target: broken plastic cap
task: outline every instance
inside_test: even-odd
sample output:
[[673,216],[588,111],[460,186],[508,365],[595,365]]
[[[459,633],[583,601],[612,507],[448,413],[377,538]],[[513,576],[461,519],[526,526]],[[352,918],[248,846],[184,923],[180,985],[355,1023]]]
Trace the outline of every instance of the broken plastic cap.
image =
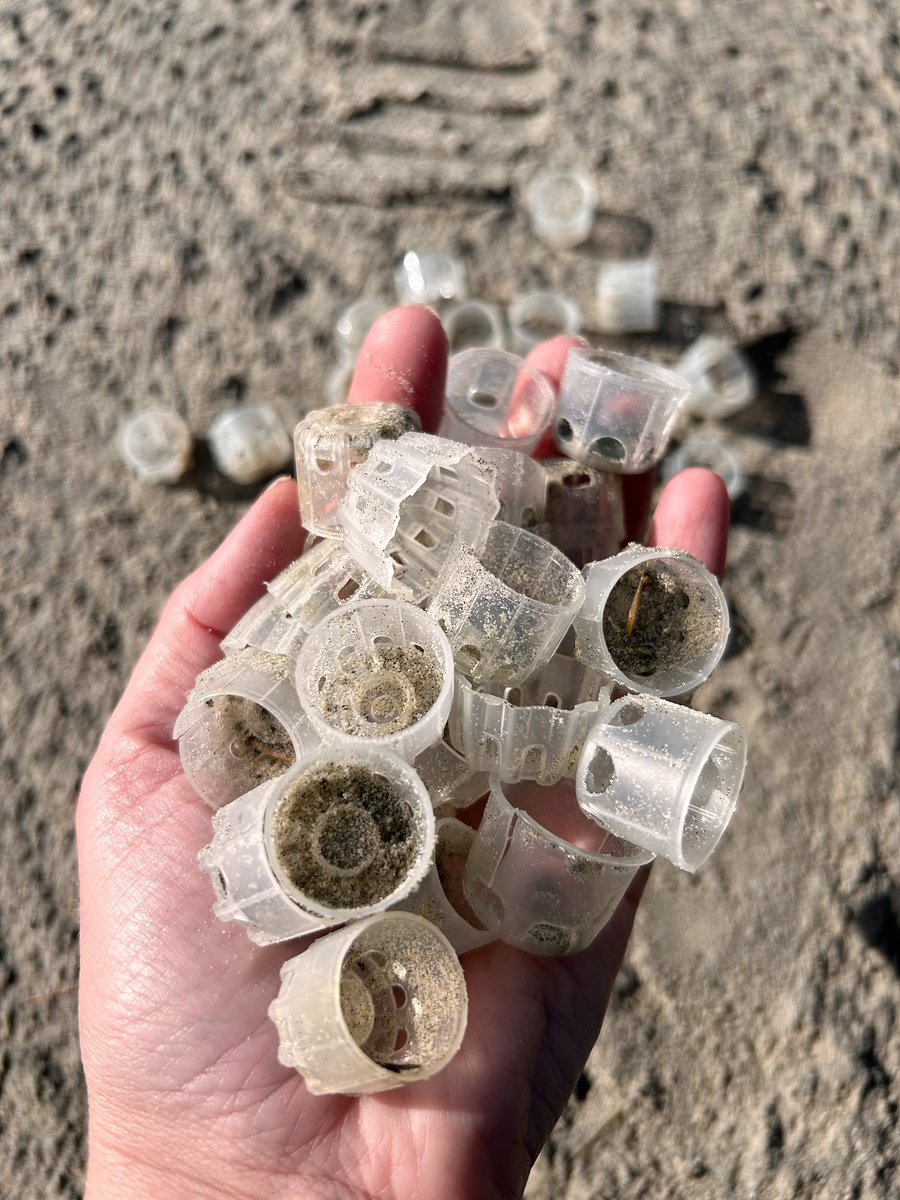
[[679,412],[687,397],[688,385],[684,379],[670,371],[641,359],[603,350],[575,347],[569,353],[561,384],[554,431],[557,445],[565,455],[602,470],[628,474],[644,471],[662,458]]
[[462,1043],[467,1021],[467,995],[463,972],[452,946],[436,927],[415,914],[392,912],[368,918],[322,938],[282,967],[280,992],[268,1011],[279,1032],[279,1062],[300,1071],[312,1094],[366,1094],[394,1088],[434,1076],[452,1059]]
[[396,909],[419,914],[438,927],[459,955],[496,940],[496,934],[486,929],[472,910],[464,894],[463,877],[467,859],[475,837],[475,829],[454,818],[444,818],[437,822],[434,861],[427,876],[410,895],[395,905]]
[[604,713],[586,741],[576,776],[578,801],[583,811],[604,827],[691,872],[703,864],[716,847],[734,812],[746,763],[745,733],[740,726],[648,695],[622,697]]

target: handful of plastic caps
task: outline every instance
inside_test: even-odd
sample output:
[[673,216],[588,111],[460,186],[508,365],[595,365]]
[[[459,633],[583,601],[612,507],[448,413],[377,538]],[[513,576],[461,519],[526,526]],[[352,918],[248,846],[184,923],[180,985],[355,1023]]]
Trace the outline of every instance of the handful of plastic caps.
[[[270,1014],[280,1035],[279,1059],[302,1072],[312,1092],[363,1094],[430,1077],[448,1063],[462,1043],[468,1011],[460,956],[497,938],[534,955],[564,955],[584,950],[608,921],[638,868],[658,855],[692,872],[713,852],[733,813],[745,767],[745,739],[741,727],[676,703],[706,679],[722,657],[730,623],[719,584],[703,565],[682,551],[626,546],[618,474],[642,471],[660,460],[689,387],[679,375],[626,356],[576,347],[570,354],[558,401],[541,373],[502,349],[470,349],[451,359],[441,436],[422,434],[412,411],[391,404],[343,405],[308,414],[294,432],[300,509],[312,543],[222,641],[226,657],[200,675],[175,728],[185,773],[214,812],[212,840],[199,857],[214,886],[216,916],[242,924],[253,943],[269,944],[330,930],[285,964]],[[540,463],[528,456],[550,424],[563,458]],[[456,816],[486,797],[480,821]]]

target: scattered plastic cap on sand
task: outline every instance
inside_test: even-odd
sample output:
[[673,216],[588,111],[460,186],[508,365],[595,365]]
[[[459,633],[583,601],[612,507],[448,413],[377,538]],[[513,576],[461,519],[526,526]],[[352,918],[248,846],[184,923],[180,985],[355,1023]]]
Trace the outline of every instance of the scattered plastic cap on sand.
[[585,241],[590,235],[593,223],[596,192],[592,179],[580,172],[561,168],[552,168],[542,172],[533,178],[527,187],[526,202],[534,233],[543,241],[555,248],[571,248]]
[[598,270],[596,286],[596,315],[597,327],[602,333],[620,334],[656,331],[659,327],[660,311],[658,296],[658,263],[653,259],[636,259],[627,261],[602,263]]
[[145,410],[134,415],[124,422],[119,431],[118,442],[122,459],[137,476],[148,483],[176,483],[192,464],[193,442],[190,430],[183,418],[174,412],[161,410]]
[[267,478],[287,465],[292,455],[291,440],[277,412],[268,404],[238,406],[223,413],[214,423],[209,433],[209,445],[214,460],[220,471],[235,482],[241,484],[252,484]]

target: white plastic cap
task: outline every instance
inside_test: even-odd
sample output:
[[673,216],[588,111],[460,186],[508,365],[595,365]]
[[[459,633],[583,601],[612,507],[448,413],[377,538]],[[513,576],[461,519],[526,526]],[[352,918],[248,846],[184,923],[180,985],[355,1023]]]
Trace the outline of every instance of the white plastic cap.
[[656,331],[659,326],[660,313],[658,295],[658,264],[652,259],[603,263],[598,270],[596,289],[596,313],[597,327],[602,333],[618,334]]
[[476,915],[505,942],[537,955],[568,955],[586,948],[611,917],[638,867],[650,861],[653,855],[600,828],[581,814],[574,797],[574,784],[568,780],[546,789],[535,783],[502,785],[494,776],[488,803],[467,863],[464,878],[465,893]]
[[341,529],[337,517],[337,508],[345,497],[351,469],[364,462],[372,446],[380,439],[394,439],[420,428],[420,421],[413,410],[396,404],[375,403],[371,404],[343,404],[311,412],[295,427],[294,440],[301,522],[309,531],[323,537],[341,537]]
[[214,423],[209,433],[209,444],[214,461],[221,472],[238,484],[251,484],[266,478],[282,468],[290,461],[292,448],[290,438],[274,408],[267,404],[238,406],[223,413]]
[[565,776],[574,777],[583,742],[602,709],[609,704],[611,690],[597,674],[568,656],[556,654],[523,684],[510,687],[490,683],[477,687],[458,675],[448,728],[450,739],[472,769],[498,774],[503,781],[533,780],[548,785]]
[[517,299],[510,305],[508,313],[513,349],[520,354],[525,354],[542,341],[564,334],[578,334],[582,327],[582,312],[575,302],[562,294],[548,291],[536,291]]
[[464,893],[463,878],[467,859],[476,835],[475,830],[455,818],[445,818],[437,822],[434,862],[428,874],[414,892],[393,907],[397,909],[418,914],[439,928],[459,955],[496,940],[496,934],[486,929],[472,910]]
[[579,567],[615,554],[621,546],[625,536],[623,496],[620,477],[601,472],[566,458],[543,460],[547,496],[545,517],[549,530],[549,540],[562,551]]
[[500,506],[496,493],[496,468],[473,447],[423,433],[409,433],[395,441],[380,441],[373,446],[366,462],[352,471],[347,496],[337,513],[343,529],[345,547],[368,574],[387,590],[414,600],[423,599],[456,537],[470,543],[476,541]]
[[317,747],[320,739],[304,715],[293,683],[294,661],[288,657],[249,648],[232,654],[200,674],[172,733],[178,741],[182,766],[193,787],[211,807],[218,808],[289,769],[297,758]]
[[576,776],[578,801],[583,811],[606,828],[689,871],[695,871],[713,852],[730,820],[737,801],[746,762],[745,733],[739,725],[659,699],[643,695],[623,697],[604,713],[586,741]]
[[593,181],[581,172],[559,168],[551,168],[540,173],[529,184],[526,198],[529,213],[535,235],[554,248],[570,248],[582,243],[589,237],[593,222],[596,193]]
[[584,599],[584,583],[576,567],[561,553],[540,537],[502,521],[492,521],[475,550],[459,541],[455,542],[434,585],[426,611],[447,633],[458,669],[477,680],[496,680],[510,685],[521,682],[553,654]]
[[516,355],[497,349],[470,349],[451,356],[448,369],[445,404],[440,429],[441,435],[469,445],[506,448],[528,454],[534,449],[552,417],[554,397],[549,381],[541,372]]
[[343,364],[353,364],[370,329],[377,319],[389,309],[387,303],[376,297],[362,296],[345,307],[339,314],[335,323],[334,336],[336,354],[339,362]]
[[138,477],[149,483],[173,483],[178,481],[190,466],[193,453],[193,443],[190,429],[182,417],[172,411],[146,410],[130,417],[120,428],[118,437],[120,454],[124,462]]
[[443,933],[420,916],[395,911],[368,918],[322,938],[282,967],[280,992],[268,1011],[279,1032],[279,1062],[301,1072],[312,1094],[368,1094],[428,1079],[449,1063],[462,1043],[467,1021],[467,997],[464,976],[456,955]]
[[697,559],[683,551],[631,545],[619,554],[585,568],[586,592],[583,606],[574,619],[577,657],[626,690],[664,697],[677,697],[691,692],[709,677],[724,653],[730,628],[727,602],[715,577]]
[[557,446],[567,456],[602,470],[628,474],[643,472],[662,458],[679,412],[687,397],[689,387],[681,376],[644,360],[603,350],[575,347],[569,353],[561,385],[556,415],[555,434]]
[[460,259],[442,253],[408,251],[395,271],[395,281],[398,298],[402,305],[420,303],[431,304],[443,301],[466,299],[468,290],[464,264]]
[[687,405],[688,410],[693,416],[715,419],[726,417],[743,409],[755,399],[757,392],[756,378],[750,364],[729,339],[703,334],[684,353],[674,369],[688,381],[691,390]]
[[326,746],[300,760],[284,777],[261,786],[219,811],[213,818],[213,840],[199,855],[200,866],[210,875],[216,895],[214,912],[221,920],[239,922],[258,945],[281,941],[380,912],[409,895],[427,874],[434,851],[435,825],[430,799],[413,769],[385,750]]
[[505,337],[502,313],[496,305],[473,299],[448,306],[442,317],[450,351],[454,353],[474,347],[503,348]]
[[665,482],[678,472],[689,467],[704,467],[717,473],[725,484],[730,499],[734,500],[743,492],[745,485],[745,476],[736,447],[724,438],[699,433],[691,435],[675,450],[668,455],[663,463],[661,474]]
[[447,638],[428,615],[403,601],[371,601],[350,604],[324,618],[310,634],[297,661],[296,680],[301,705],[323,741],[340,741],[355,745],[386,747],[410,762],[441,738],[452,701],[454,678],[452,653]]

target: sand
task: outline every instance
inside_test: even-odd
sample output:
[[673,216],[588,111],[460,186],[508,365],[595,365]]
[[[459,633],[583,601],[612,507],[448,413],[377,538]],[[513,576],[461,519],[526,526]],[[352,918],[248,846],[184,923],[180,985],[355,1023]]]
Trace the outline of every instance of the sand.
[[[254,494],[220,479],[200,443],[197,467],[182,486],[154,491],[126,475],[112,448],[121,416],[151,402],[182,411],[199,437],[236,398],[271,401],[290,423],[324,396],[336,313],[363,290],[391,296],[391,269],[409,245],[444,246],[467,257],[473,293],[502,304],[535,287],[567,289],[589,313],[598,258],[652,250],[661,261],[663,336],[614,343],[671,362],[701,328],[731,331],[749,351],[763,382],[760,402],[730,422],[751,482],[736,508],[727,586],[736,630],[730,655],[695,702],[748,727],[752,764],[736,819],[715,857],[696,878],[656,868],[602,1039],[531,1177],[531,1200],[891,1197],[896,1192],[900,938],[896,761],[900,672],[897,501],[900,448],[900,199],[896,116],[900,102],[900,53],[884,5],[868,0],[828,4],[536,4],[474,5],[463,33],[433,5],[328,2],[46,7],[14,0],[0,18],[2,194],[0,217],[0,472],[4,533],[0,550],[0,768],[6,817],[0,826],[0,1194],[12,1200],[80,1195],[85,1107],[76,1038],[77,917],[72,816],[80,775],[170,589],[217,544]],[[527,180],[547,161],[580,163],[596,175],[601,215],[587,247],[553,254],[532,239],[520,200]]]

